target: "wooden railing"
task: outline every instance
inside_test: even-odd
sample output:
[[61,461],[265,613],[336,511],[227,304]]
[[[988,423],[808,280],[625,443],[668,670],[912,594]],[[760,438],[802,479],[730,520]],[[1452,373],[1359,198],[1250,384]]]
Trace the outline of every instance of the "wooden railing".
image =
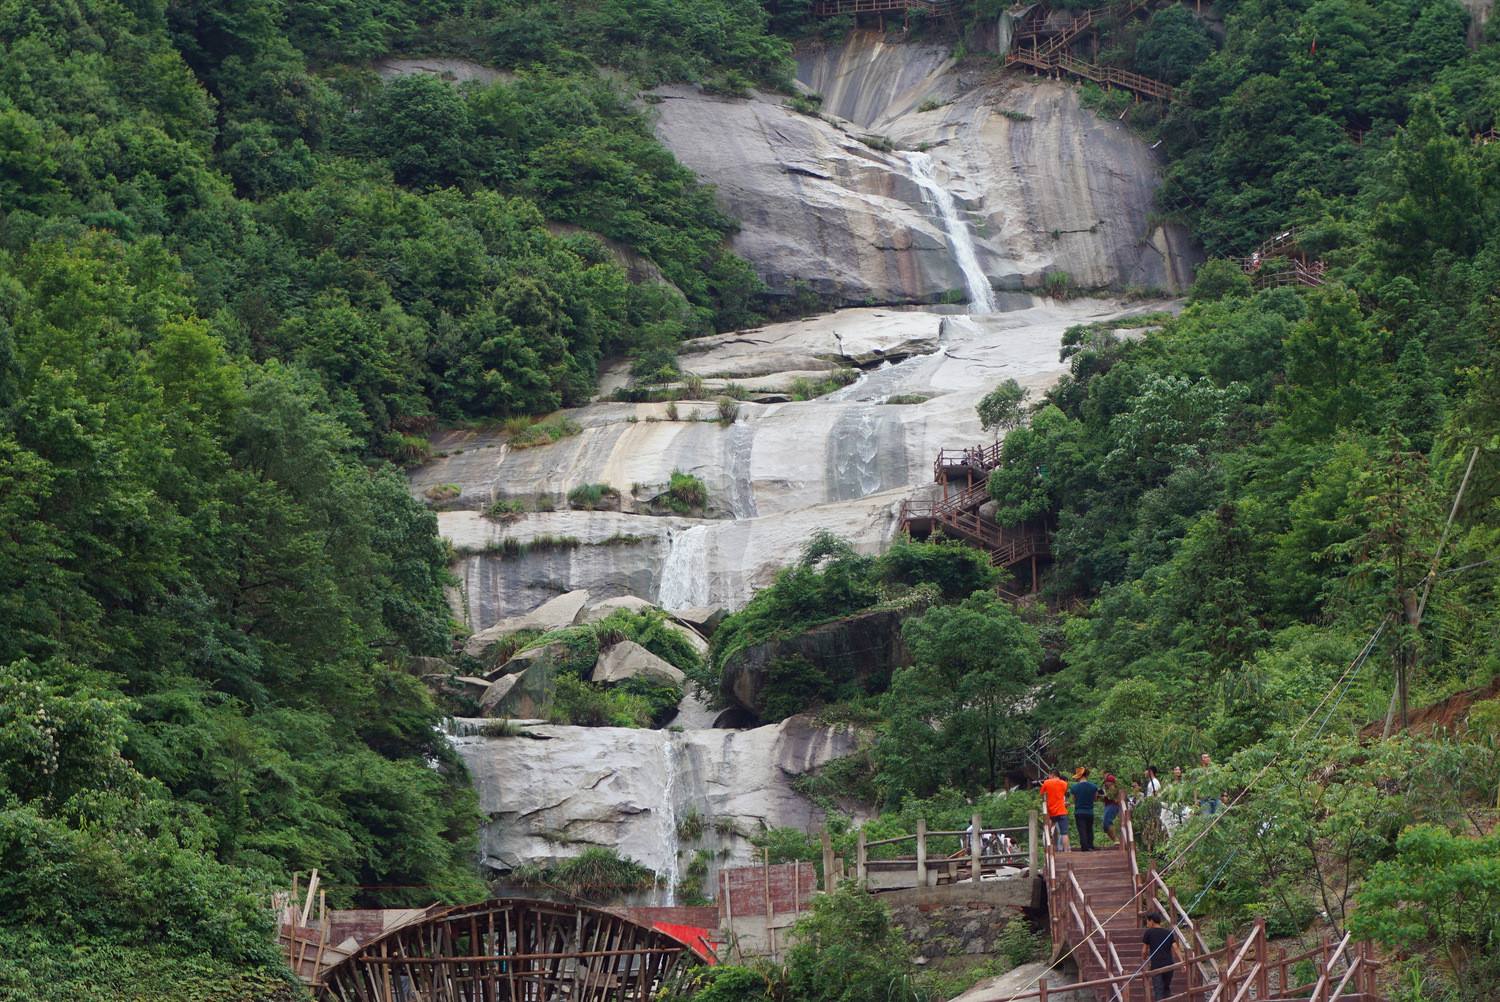
[[979,472],[986,474],[1000,465],[1002,444],[998,440],[990,445],[959,449],[940,448],[934,463],[934,480],[946,480],[950,471],[960,469]]
[[949,13],[953,7],[953,0],[818,0],[813,9],[814,16],[833,16],[863,13],[882,13],[896,11],[918,11],[923,13],[940,15]]
[[[929,830],[925,819],[918,819],[916,833],[868,841],[863,830],[857,834],[855,865],[856,877],[874,891],[930,886],[934,883],[977,881],[986,873],[993,873],[1003,867],[1025,868],[1026,876],[1035,875],[1038,858],[1039,827],[1034,813],[1030,824],[1023,828],[984,828],[978,815],[973,816],[971,831]],[[912,844],[912,855],[891,854],[907,844]],[[986,851],[991,846],[998,847],[1000,851]],[[951,847],[956,839],[956,852]]]
[[1117,86],[1155,100],[1172,101],[1177,99],[1177,89],[1158,80],[1134,72],[1087,62],[1060,51],[1047,51],[1043,48],[1034,50],[1019,49],[1006,53],[1006,65],[1023,65],[1043,71],[1058,70],[1108,86]]

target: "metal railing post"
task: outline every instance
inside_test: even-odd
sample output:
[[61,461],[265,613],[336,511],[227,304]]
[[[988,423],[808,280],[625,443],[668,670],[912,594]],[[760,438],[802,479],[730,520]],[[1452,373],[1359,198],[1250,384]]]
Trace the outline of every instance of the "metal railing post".
[[1040,835],[1038,812],[1034,810],[1029,813],[1028,824],[1028,874],[1033,878],[1038,875],[1038,862]]

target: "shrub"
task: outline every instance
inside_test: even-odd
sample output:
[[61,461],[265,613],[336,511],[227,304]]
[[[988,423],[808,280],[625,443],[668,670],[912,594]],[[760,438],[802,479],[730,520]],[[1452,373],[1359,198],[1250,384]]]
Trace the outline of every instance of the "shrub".
[[453,482],[439,485],[430,486],[423,491],[423,496],[428,500],[435,503],[440,503],[458,498],[462,492],[461,486]]
[[785,102],[785,106],[798,113],[811,116],[817,116],[824,100],[820,94],[808,92],[798,92],[789,96]]
[[707,489],[703,481],[696,476],[678,471],[673,471],[664,498],[665,503],[671,510],[684,515],[706,507],[708,499]]
[[606,900],[626,893],[648,889],[656,883],[657,876],[653,871],[609,848],[589,847],[577,856],[547,868],[527,867],[512,871],[512,879],[523,886],[536,885],[553,887],[569,895],[595,900]]
[[999,114],[1011,121],[1018,122],[1028,122],[1034,120],[1032,116],[1024,112],[1018,110],[1005,108],[999,110]]
[[925,113],[937,110],[952,102],[938,98],[935,95],[924,99],[919,105],[917,109],[918,113]]
[[917,393],[909,393],[905,394],[898,394],[887,398],[884,402],[887,405],[914,405],[924,403],[933,398],[933,394]]
[[619,498],[619,491],[606,484],[595,483],[580,485],[572,489],[567,496],[570,507],[583,510],[597,510],[607,507]]
[[720,424],[726,426],[733,424],[737,418],[739,411],[739,403],[728,395],[719,397],[717,401],[718,419]]
[[792,934],[794,944],[786,954],[787,977],[792,996],[807,1002],[919,1002],[920,996],[909,978],[910,948],[890,919],[886,905],[851,881],[841,885],[834,893],[815,896],[811,911],[796,922]]
[[803,401],[819,397],[854,382],[858,377],[858,372],[850,367],[836,371],[821,379],[811,379],[807,377],[798,377],[793,380],[787,391],[794,400]]
[[513,448],[522,449],[537,447],[551,444],[564,438],[579,434],[582,429],[577,423],[562,415],[554,415],[528,425],[511,436],[509,443]]
[[524,504],[518,499],[497,499],[483,509],[481,513],[484,518],[504,523],[515,521],[526,512]]

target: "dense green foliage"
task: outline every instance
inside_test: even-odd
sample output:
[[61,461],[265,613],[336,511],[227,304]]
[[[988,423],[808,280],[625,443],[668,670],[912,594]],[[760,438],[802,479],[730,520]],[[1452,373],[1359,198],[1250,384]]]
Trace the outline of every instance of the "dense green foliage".
[[289,871],[320,867],[333,901],[369,900],[361,885],[421,885],[418,897],[470,894],[478,887],[460,844],[474,832],[473,797],[435,728],[436,713],[417,681],[398,667],[405,654],[441,650],[449,637],[441,594],[444,554],[432,521],[391,471],[365,468],[314,378],[301,369],[234,360],[195,313],[161,244],[94,235],[71,244],[40,242],[0,260],[0,501],[8,531],[0,535],[0,776],[0,851],[8,876],[0,890],[7,927],[44,923],[61,935],[249,963],[269,961],[264,894]]
[[[586,399],[605,356],[667,354],[681,336],[752,321],[758,281],[723,245],[734,225],[652,136],[631,84],[700,79],[730,88],[786,82],[787,56],[755,2],[440,5],[404,0],[331,4],[21,0],[0,3],[0,565],[0,902],[0,994],[28,997],[262,998],[283,991],[268,925],[267,895],[294,871],[319,867],[331,904],[427,902],[482,894],[471,865],[475,799],[436,726],[439,714],[404,660],[447,650],[452,630],[441,592],[446,556],[432,520],[378,455],[405,462],[422,458],[431,421],[533,415]],[[462,39],[472,55],[516,73],[458,87],[426,76],[383,79],[367,67],[375,57]],[[657,720],[676,693],[625,688],[634,722]],[[578,432],[558,418],[515,426],[518,448]],[[625,67],[632,82],[599,74],[592,59]],[[626,264],[663,281],[631,284]]]
[[[523,7],[498,4],[486,13],[410,2],[351,4],[341,13],[265,0],[228,14],[205,2],[133,9],[114,0],[91,0],[73,15],[68,4],[17,4],[0,12],[0,163],[5,164],[0,245],[14,250],[42,237],[75,238],[86,228],[105,229],[128,241],[160,237],[197,308],[235,355],[286,361],[320,376],[338,417],[365,446],[405,460],[421,447],[409,435],[430,420],[545,412],[587,398],[603,356],[668,349],[681,335],[750,322],[758,281],[722,244],[734,225],[715,208],[710,194],[656,142],[627,90],[592,72],[581,56],[514,29]],[[762,33],[756,4],[702,0],[727,14],[712,30],[682,4],[525,7],[524,18],[556,39],[583,30],[594,55],[639,53],[637,70],[658,79],[698,78],[712,65],[771,81],[784,75],[785,47]],[[383,81],[367,69],[329,65],[377,57],[403,41],[458,30],[495,41],[484,59],[525,66],[515,77],[457,87],[423,74]],[[657,266],[670,284],[631,285],[617,257],[634,254]],[[631,49],[621,33],[654,40],[656,55]]]

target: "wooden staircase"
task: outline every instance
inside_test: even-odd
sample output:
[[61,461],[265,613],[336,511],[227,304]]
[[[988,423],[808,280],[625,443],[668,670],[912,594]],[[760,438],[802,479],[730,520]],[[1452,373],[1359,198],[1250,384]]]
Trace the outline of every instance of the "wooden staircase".
[[[1066,985],[1070,992],[1089,991],[1100,1002],[1150,1002],[1150,973],[1142,962],[1142,934],[1148,912],[1160,914],[1176,934],[1173,992],[1164,1002],[1381,1002],[1374,977],[1379,966],[1368,943],[1354,943],[1348,933],[1336,944],[1325,937],[1320,946],[1294,955],[1270,949],[1263,919],[1242,942],[1231,937],[1219,949],[1211,949],[1189,914],[1154,869],[1141,874],[1136,859],[1133,824],[1128,807],[1120,817],[1121,843],[1091,852],[1055,850],[1055,829],[1046,822],[1042,875],[1046,885],[1053,966],[1071,958],[1078,971],[1078,982]],[[996,998],[993,1002],[1047,1001],[1049,993],[1066,986],[1049,987],[1045,975],[1035,989]],[[1299,984],[1295,972],[1309,961],[1316,980]]]
[[[1161,81],[1133,72],[1089,62],[1070,55],[1068,49],[1082,34],[1095,29],[1104,18],[1127,19],[1150,6],[1155,0],[1124,0],[1122,2],[1085,10],[1056,32],[1048,34],[1044,29],[1046,9],[1039,6],[1033,10],[1041,13],[1041,19],[1027,18],[1012,36],[1012,47],[1005,57],[1006,66],[1022,66],[1041,72],[1062,72],[1109,87],[1117,86],[1150,99],[1169,102],[1177,99],[1176,89]],[[1031,46],[1017,46],[1016,42],[1030,39]]]
[[977,511],[989,498],[987,485],[989,473],[1000,464],[1001,445],[997,443],[966,449],[940,449],[934,464],[934,481],[942,486],[943,496],[933,501],[905,500],[900,507],[900,529],[916,539],[924,539],[938,531],[987,552],[993,566],[1007,568],[1029,563],[1033,592],[1036,585],[1037,560],[1051,557],[1050,536],[1046,531],[1035,527],[1007,528],[981,517]]

